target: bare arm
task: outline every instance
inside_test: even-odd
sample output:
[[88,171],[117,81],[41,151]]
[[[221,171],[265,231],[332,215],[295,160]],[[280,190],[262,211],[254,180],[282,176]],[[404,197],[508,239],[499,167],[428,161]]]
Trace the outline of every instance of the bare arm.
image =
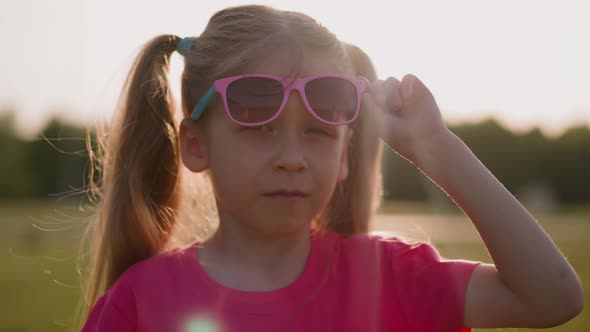
[[464,321],[465,326],[486,328],[513,327],[549,327],[561,324],[576,316],[582,309],[584,302],[582,286],[574,270],[551,239],[537,222],[512,194],[499,182],[460,139],[449,131],[417,149],[416,163],[423,173],[444,190],[465,213],[474,224],[490,254],[495,265],[483,264],[475,270],[467,291]]
[[463,142],[446,127],[437,104],[430,90],[415,76],[408,74],[400,81],[393,77],[373,82],[369,91],[363,98],[364,109],[374,112],[380,136],[390,148],[413,163],[427,176],[451,197],[475,225],[495,265],[482,264],[474,270],[467,291],[464,314],[464,325],[471,327],[496,328],[505,327],[549,327],[561,324],[576,316],[583,308],[584,302],[582,286],[574,270],[553,242],[536,221],[512,194],[496,179]]

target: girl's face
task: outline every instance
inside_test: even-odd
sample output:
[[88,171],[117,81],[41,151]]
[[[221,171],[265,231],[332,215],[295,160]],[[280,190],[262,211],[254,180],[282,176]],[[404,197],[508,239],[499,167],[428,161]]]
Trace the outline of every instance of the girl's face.
[[[348,174],[346,146],[351,130],[348,126],[332,126],[321,123],[308,113],[298,93],[293,91],[282,114],[272,122],[262,127],[244,127],[236,124],[228,118],[220,101],[209,109],[207,128],[201,141],[206,162],[205,168],[209,168],[221,223],[235,223],[268,235],[306,230],[315,216],[327,205],[338,181],[344,180]],[[307,52],[298,76],[306,76],[321,73],[353,74],[351,69],[334,63],[334,57],[327,54],[316,54]],[[256,65],[246,68],[243,73],[261,73],[288,76],[294,59],[288,51],[278,51]],[[298,191],[304,196],[270,195],[279,190]]]

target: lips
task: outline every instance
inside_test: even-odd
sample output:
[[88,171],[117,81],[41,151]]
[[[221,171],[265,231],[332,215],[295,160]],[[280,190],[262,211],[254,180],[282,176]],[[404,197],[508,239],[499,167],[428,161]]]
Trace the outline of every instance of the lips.
[[277,190],[263,194],[266,196],[273,196],[292,197],[304,197],[308,196],[307,194],[302,191],[298,190],[280,189],[281,190]]

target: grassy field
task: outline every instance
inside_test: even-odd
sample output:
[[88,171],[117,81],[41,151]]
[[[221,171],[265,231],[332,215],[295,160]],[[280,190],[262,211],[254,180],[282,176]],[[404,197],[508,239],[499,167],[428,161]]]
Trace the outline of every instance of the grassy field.
[[[89,214],[78,211],[77,206],[50,202],[12,202],[0,204],[0,264],[2,271],[0,278],[0,291],[4,299],[0,303],[0,330],[17,332],[42,331],[65,331],[80,294],[75,265],[79,236]],[[416,238],[430,240],[446,257],[470,259],[487,262],[491,261],[474,227],[466,217],[456,211],[442,214],[419,204],[389,204],[381,209],[383,213],[377,218],[374,229],[406,234]],[[585,207],[564,210],[553,214],[541,215],[533,214],[555,241],[577,271],[585,286],[587,303],[590,295],[590,209]],[[586,305],[584,311],[575,319],[561,326],[546,331],[568,331],[575,332],[590,331],[590,306]],[[480,332],[489,330],[475,329]]]

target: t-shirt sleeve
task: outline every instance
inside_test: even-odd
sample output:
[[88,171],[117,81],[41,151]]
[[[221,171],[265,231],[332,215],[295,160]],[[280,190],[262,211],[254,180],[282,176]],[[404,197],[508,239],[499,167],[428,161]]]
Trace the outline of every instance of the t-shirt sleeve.
[[91,310],[81,332],[100,332],[104,331],[121,332],[130,332],[137,331],[137,318],[135,300],[132,289],[128,281],[122,277],[108,290],[100,297]]
[[397,295],[408,324],[412,327],[412,331],[427,331],[466,332],[472,330],[463,326],[464,307],[466,292],[472,272],[481,262],[465,260],[454,260],[443,258],[435,248],[427,243],[410,244],[395,240],[391,245],[393,257],[393,269]]

